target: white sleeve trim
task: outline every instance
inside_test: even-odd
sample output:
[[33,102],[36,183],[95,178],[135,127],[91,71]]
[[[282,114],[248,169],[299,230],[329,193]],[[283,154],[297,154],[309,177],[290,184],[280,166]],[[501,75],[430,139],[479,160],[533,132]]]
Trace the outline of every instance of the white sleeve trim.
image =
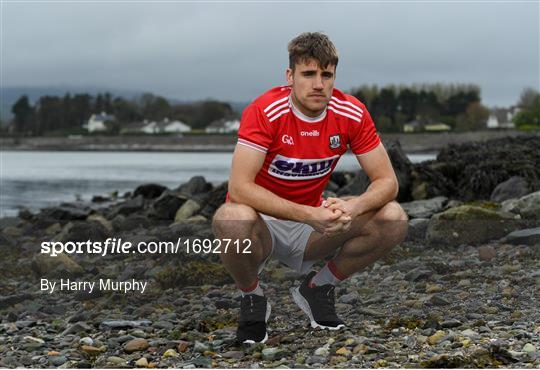
[[236,142],[240,145],[246,146],[258,151],[266,154],[267,152],[267,148],[264,147],[255,143],[242,139],[238,139],[238,142]]

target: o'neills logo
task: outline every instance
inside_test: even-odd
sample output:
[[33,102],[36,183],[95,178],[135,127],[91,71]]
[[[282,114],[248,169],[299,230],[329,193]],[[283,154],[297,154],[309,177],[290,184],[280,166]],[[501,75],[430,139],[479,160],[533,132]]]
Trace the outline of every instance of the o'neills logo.
[[301,136],[305,136],[316,137],[320,136],[320,135],[319,131],[315,130],[311,130],[313,131],[301,131]]
[[317,178],[324,176],[330,172],[334,163],[339,159],[339,154],[329,158],[307,159],[288,158],[281,155],[276,155],[269,166],[268,173],[273,176],[281,179],[298,180],[303,180]]

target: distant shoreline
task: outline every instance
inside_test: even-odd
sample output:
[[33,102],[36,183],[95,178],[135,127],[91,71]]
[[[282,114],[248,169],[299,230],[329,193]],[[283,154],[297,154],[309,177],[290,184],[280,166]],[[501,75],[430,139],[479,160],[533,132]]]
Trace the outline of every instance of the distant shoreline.
[[[20,138],[4,137],[0,138],[0,150],[19,151],[136,151],[159,152],[233,152],[237,137],[233,135],[190,135],[188,136],[86,136],[72,138],[64,137],[28,137]],[[539,135],[539,133],[529,133],[512,130],[499,131],[452,132],[438,133],[384,133],[380,135],[384,141],[398,140],[406,153],[417,153],[436,152],[449,144],[458,144],[470,141],[479,141],[512,136]]]

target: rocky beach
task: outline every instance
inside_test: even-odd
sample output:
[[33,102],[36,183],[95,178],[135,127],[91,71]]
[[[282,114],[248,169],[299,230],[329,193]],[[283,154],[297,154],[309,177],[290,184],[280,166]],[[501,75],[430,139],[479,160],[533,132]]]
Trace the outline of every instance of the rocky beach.
[[[223,203],[228,184],[212,185],[199,175],[173,189],[151,182],[115,197],[96,194],[91,203],[66,203],[34,213],[22,209],[17,217],[0,219],[0,367],[75,368],[198,368],[358,368],[375,367],[470,368],[483,367],[540,368],[540,136],[524,136],[448,145],[441,150],[436,160],[415,164],[408,160],[399,142],[389,141],[385,143],[400,183],[399,201],[409,216],[409,237],[386,257],[340,284],[336,290],[337,311],[347,324],[346,329],[335,332],[311,330],[306,317],[294,303],[288,289],[301,283],[302,277],[273,259],[260,277],[273,309],[268,325],[270,338],[264,345],[244,346],[234,342],[240,295],[214,253],[187,253],[183,245],[174,253],[121,253],[121,246],[184,241],[195,247],[197,240],[214,239],[209,223],[216,209]],[[358,172],[334,172],[325,196],[359,194],[370,184],[365,174]],[[43,243],[106,243],[115,239],[113,253],[62,253],[55,257],[40,252]],[[83,284],[72,290],[41,291],[43,281],[60,283],[68,278],[72,282],[109,282],[108,289],[91,289]],[[144,291],[134,289],[137,282],[146,284]],[[124,282],[123,289],[114,289],[114,282]],[[133,290],[125,290],[129,281]]]

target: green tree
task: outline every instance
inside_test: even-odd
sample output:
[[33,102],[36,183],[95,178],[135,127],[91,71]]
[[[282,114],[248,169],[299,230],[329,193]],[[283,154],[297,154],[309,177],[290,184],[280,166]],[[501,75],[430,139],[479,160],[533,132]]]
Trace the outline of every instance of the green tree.
[[112,113],[116,118],[117,122],[122,123],[128,123],[142,120],[143,118],[138,107],[134,102],[126,100],[120,97],[116,97],[112,102]]
[[30,105],[28,97],[26,95],[22,95],[13,105],[11,110],[14,116],[13,121],[14,127],[14,131],[18,133],[30,133],[34,131],[34,108]]
[[74,124],[77,128],[81,128],[83,124],[87,122],[92,113],[92,97],[88,94],[76,94],[72,99],[72,112],[73,116]]
[[35,134],[40,135],[48,131],[58,130],[64,128],[63,125],[63,100],[56,96],[43,96],[38,100],[36,115],[37,123],[34,132]]
[[527,128],[540,128],[540,93],[532,88],[527,88],[522,92],[518,106],[520,108],[520,112],[514,117],[514,122],[517,127],[522,129]]
[[371,109],[374,115],[378,117],[384,116],[394,122],[394,118],[397,111],[398,103],[397,97],[392,89],[388,88],[382,88],[378,96],[373,100]]
[[456,116],[465,113],[467,108],[470,103],[480,102],[479,92],[470,90],[472,91],[460,91],[451,96],[446,102],[446,109],[445,114]]
[[398,109],[404,117],[404,121],[410,121],[415,119],[417,106],[418,102],[418,94],[414,91],[408,88],[405,88],[400,91],[397,98],[398,102]]
[[104,99],[100,92],[99,92],[94,101],[93,112],[96,113],[100,113],[104,111],[105,109]]
[[214,100],[207,100],[197,104],[195,115],[191,124],[193,129],[199,129],[207,127],[213,121],[229,117],[233,115],[233,111],[231,107],[228,103],[221,102]]
[[164,98],[159,96],[155,96],[152,94],[146,93],[140,97],[138,102],[143,119],[156,120],[162,120],[167,117],[171,118],[172,110],[170,105],[168,101]]
[[441,106],[434,92],[425,90],[423,90],[418,94],[417,101],[416,110],[415,114],[416,118],[427,121],[431,121],[436,120],[440,116]]
[[379,94],[379,88],[375,85],[363,85],[358,88],[350,92],[354,96],[367,106],[371,107],[373,101]]
[[490,112],[488,108],[484,106],[479,102],[471,102],[467,108],[465,115],[468,123],[473,130],[480,130],[486,128],[486,124],[488,117],[489,119]]
[[392,119],[384,115],[378,117],[375,123],[378,131],[383,132],[399,132],[402,130],[401,129],[396,123],[392,121]]

